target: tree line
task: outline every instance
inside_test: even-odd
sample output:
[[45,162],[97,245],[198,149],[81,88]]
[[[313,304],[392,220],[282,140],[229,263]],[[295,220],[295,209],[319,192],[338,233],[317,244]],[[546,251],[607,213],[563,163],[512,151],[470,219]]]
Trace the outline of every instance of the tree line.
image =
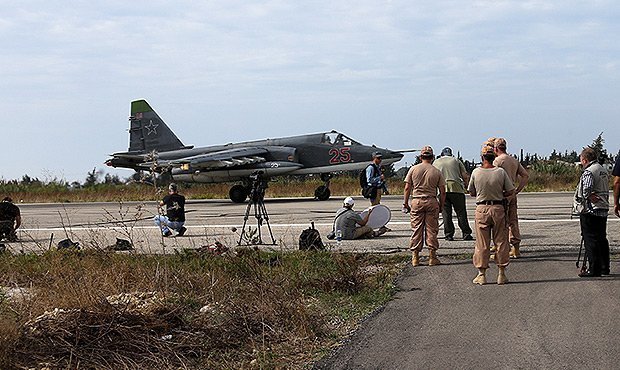
[[[83,182],[77,181],[69,182],[63,179],[54,178],[44,180],[24,174],[20,180],[8,180],[0,179],[0,187],[5,190],[17,187],[22,188],[53,187],[74,189],[91,188],[98,186],[112,186],[136,183],[142,183],[164,185],[171,182],[172,178],[169,172],[158,174],[153,174],[146,172],[135,172],[128,177],[122,178],[116,174],[105,173],[102,169],[93,168],[93,170],[88,172]],[[560,152],[554,148],[549,156],[541,156],[536,153],[532,154],[520,151],[519,155],[513,154],[515,158],[519,160],[524,167],[541,172],[557,173],[568,169],[579,161],[579,154],[576,150]],[[594,149],[601,164],[612,164],[616,157],[608,153],[604,145],[605,141],[602,132],[587,146]],[[392,164],[385,167],[385,176],[389,178],[404,178],[410,166],[404,166],[397,169]],[[471,173],[480,163],[479,159],[466,160],[457,152],[457,158],[463,162],[467,171]],[[339,174],[343,176],[354,177],[359,176],[359,171],[347,171]],[[306,180],[309,176],[284,177],[284,182],[288,179]]]

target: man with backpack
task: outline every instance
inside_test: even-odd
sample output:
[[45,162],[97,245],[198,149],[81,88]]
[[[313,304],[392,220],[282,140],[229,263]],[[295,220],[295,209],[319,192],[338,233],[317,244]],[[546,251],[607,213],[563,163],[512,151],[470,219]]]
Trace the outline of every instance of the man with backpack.
[[372,154],[372,162],[367,166],[365,170],[360,173],[360,185],[362,188],[362,195],[370,200],[372,206],[379,205],[382,191],[387,195],[388,193],[384,180],[385,178],[381,170],[382,155],[379,151]]

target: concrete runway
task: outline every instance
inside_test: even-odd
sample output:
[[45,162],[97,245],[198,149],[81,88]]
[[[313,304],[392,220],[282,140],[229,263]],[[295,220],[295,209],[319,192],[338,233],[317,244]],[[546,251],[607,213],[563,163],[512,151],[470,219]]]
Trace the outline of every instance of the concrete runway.
[[[156,202],[35,204],[20,204],[24,224],[19,231],[20,242],[9,244],[13,251],[41,251],[55,245],[60,240],[68,237],[86,247],[102,248],[114,243],[116,237],[131,240],[139,252],[163,253],[180,248],[193,248],[211,244],[217,240],[228,246],[236,246],[239,239],[239,232],[232,232],[231,227],[241,228],[247,204],[233,204],[228,200],[188,200],[186,207],[188,232],[185,237],[162,238],[157,227],[152,224],[152,217],[157,213]],[[346,251],[371,251],[379,253],[391,253],[408,250],[408,242],[410,235],[409,216],[401,212],[402,196],[384,196],[381,202],[392,210],[392,219],[388,225],[393,231],[378,238],[358,241],[343,241],[340,246],[324,237],[331,230],[333,217],[344,197],[334,197],[328,201],[320,202],[309,198],[279,199],[265,199],[276,246],[263,246],[263,248],[297,249],[299,233],[313,221],[330,248]],[[580,241],[579,221],[570,217],[572,193],[524,193],[519,196],[519,210],[523,251],[543,251],[578,250]],[[460,231],[457,226],[456,240],[452,242],[440,240],[440,255],[449,255],[473,252],[473,243],[460,240]],[[611,214],[608,223],[608,235],[612,250],[618,251],[620,236],[620,220]],[[468,196],[467,201],[470,224],[473,229],[474,199]],[[368,205],[368,201],[357,196],[355,209],[361,211]],[[268,228],[264,225],[261,229],[264,243],[271,243]],[[252,212],[247,224],[253,228],[258,226]]]

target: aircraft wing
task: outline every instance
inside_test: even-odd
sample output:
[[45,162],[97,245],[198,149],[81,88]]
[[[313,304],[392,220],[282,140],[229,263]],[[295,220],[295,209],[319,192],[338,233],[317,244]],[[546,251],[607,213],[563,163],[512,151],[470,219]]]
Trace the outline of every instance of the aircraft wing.
[[[224,150],[171,160],[157,160],[157,167],[172,167],[177,168],[198,170],[224,168],[233,167],[264,162],[266,161],[265,155],[269,153],[268,149],[256,147],[244,147]],[[141,164],[144,168],[150,168],[154,162],[146,162]]]

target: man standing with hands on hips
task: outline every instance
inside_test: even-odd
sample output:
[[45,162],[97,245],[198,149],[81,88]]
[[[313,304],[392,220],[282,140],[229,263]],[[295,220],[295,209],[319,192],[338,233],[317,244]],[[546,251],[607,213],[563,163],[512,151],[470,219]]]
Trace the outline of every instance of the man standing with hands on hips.
[[[410,212],[412,232],[410,247],[412,251],[412,263],[414,267],[420,265],[419,254],[423,247],[425,240],[429,251],[429,266],[439,265],[440,261],[437,257],[437,250],[439,246],[438,238],[439,222],[439,214],[444,205],[445,199],[445,181],[440,171],[431,164],[434,158],[433,149],[429,146],[424,146],[421,151],[420,158],[422,162],[411,167],[405,179],[404,201],[403,205],[405,210]],[[410,205],[409,201],[410,194],[412,198]],[[439,192],[439,200],[436,198]]]
[[527,184],[529,177],[528,173],[517,159],[506,153],[507,146],[505,138],[497,138],[494,142],[494,148],[496,156],[493,165],[504,169],[510,178],[516,189],[512,195],[507,198],[507,217],[509,237],[509,242],[511,246],[510,253],[510,258],[518,258],[520,255],[520,249],[521,237],[518,220],[518,213],[517,196],[524,188]]

